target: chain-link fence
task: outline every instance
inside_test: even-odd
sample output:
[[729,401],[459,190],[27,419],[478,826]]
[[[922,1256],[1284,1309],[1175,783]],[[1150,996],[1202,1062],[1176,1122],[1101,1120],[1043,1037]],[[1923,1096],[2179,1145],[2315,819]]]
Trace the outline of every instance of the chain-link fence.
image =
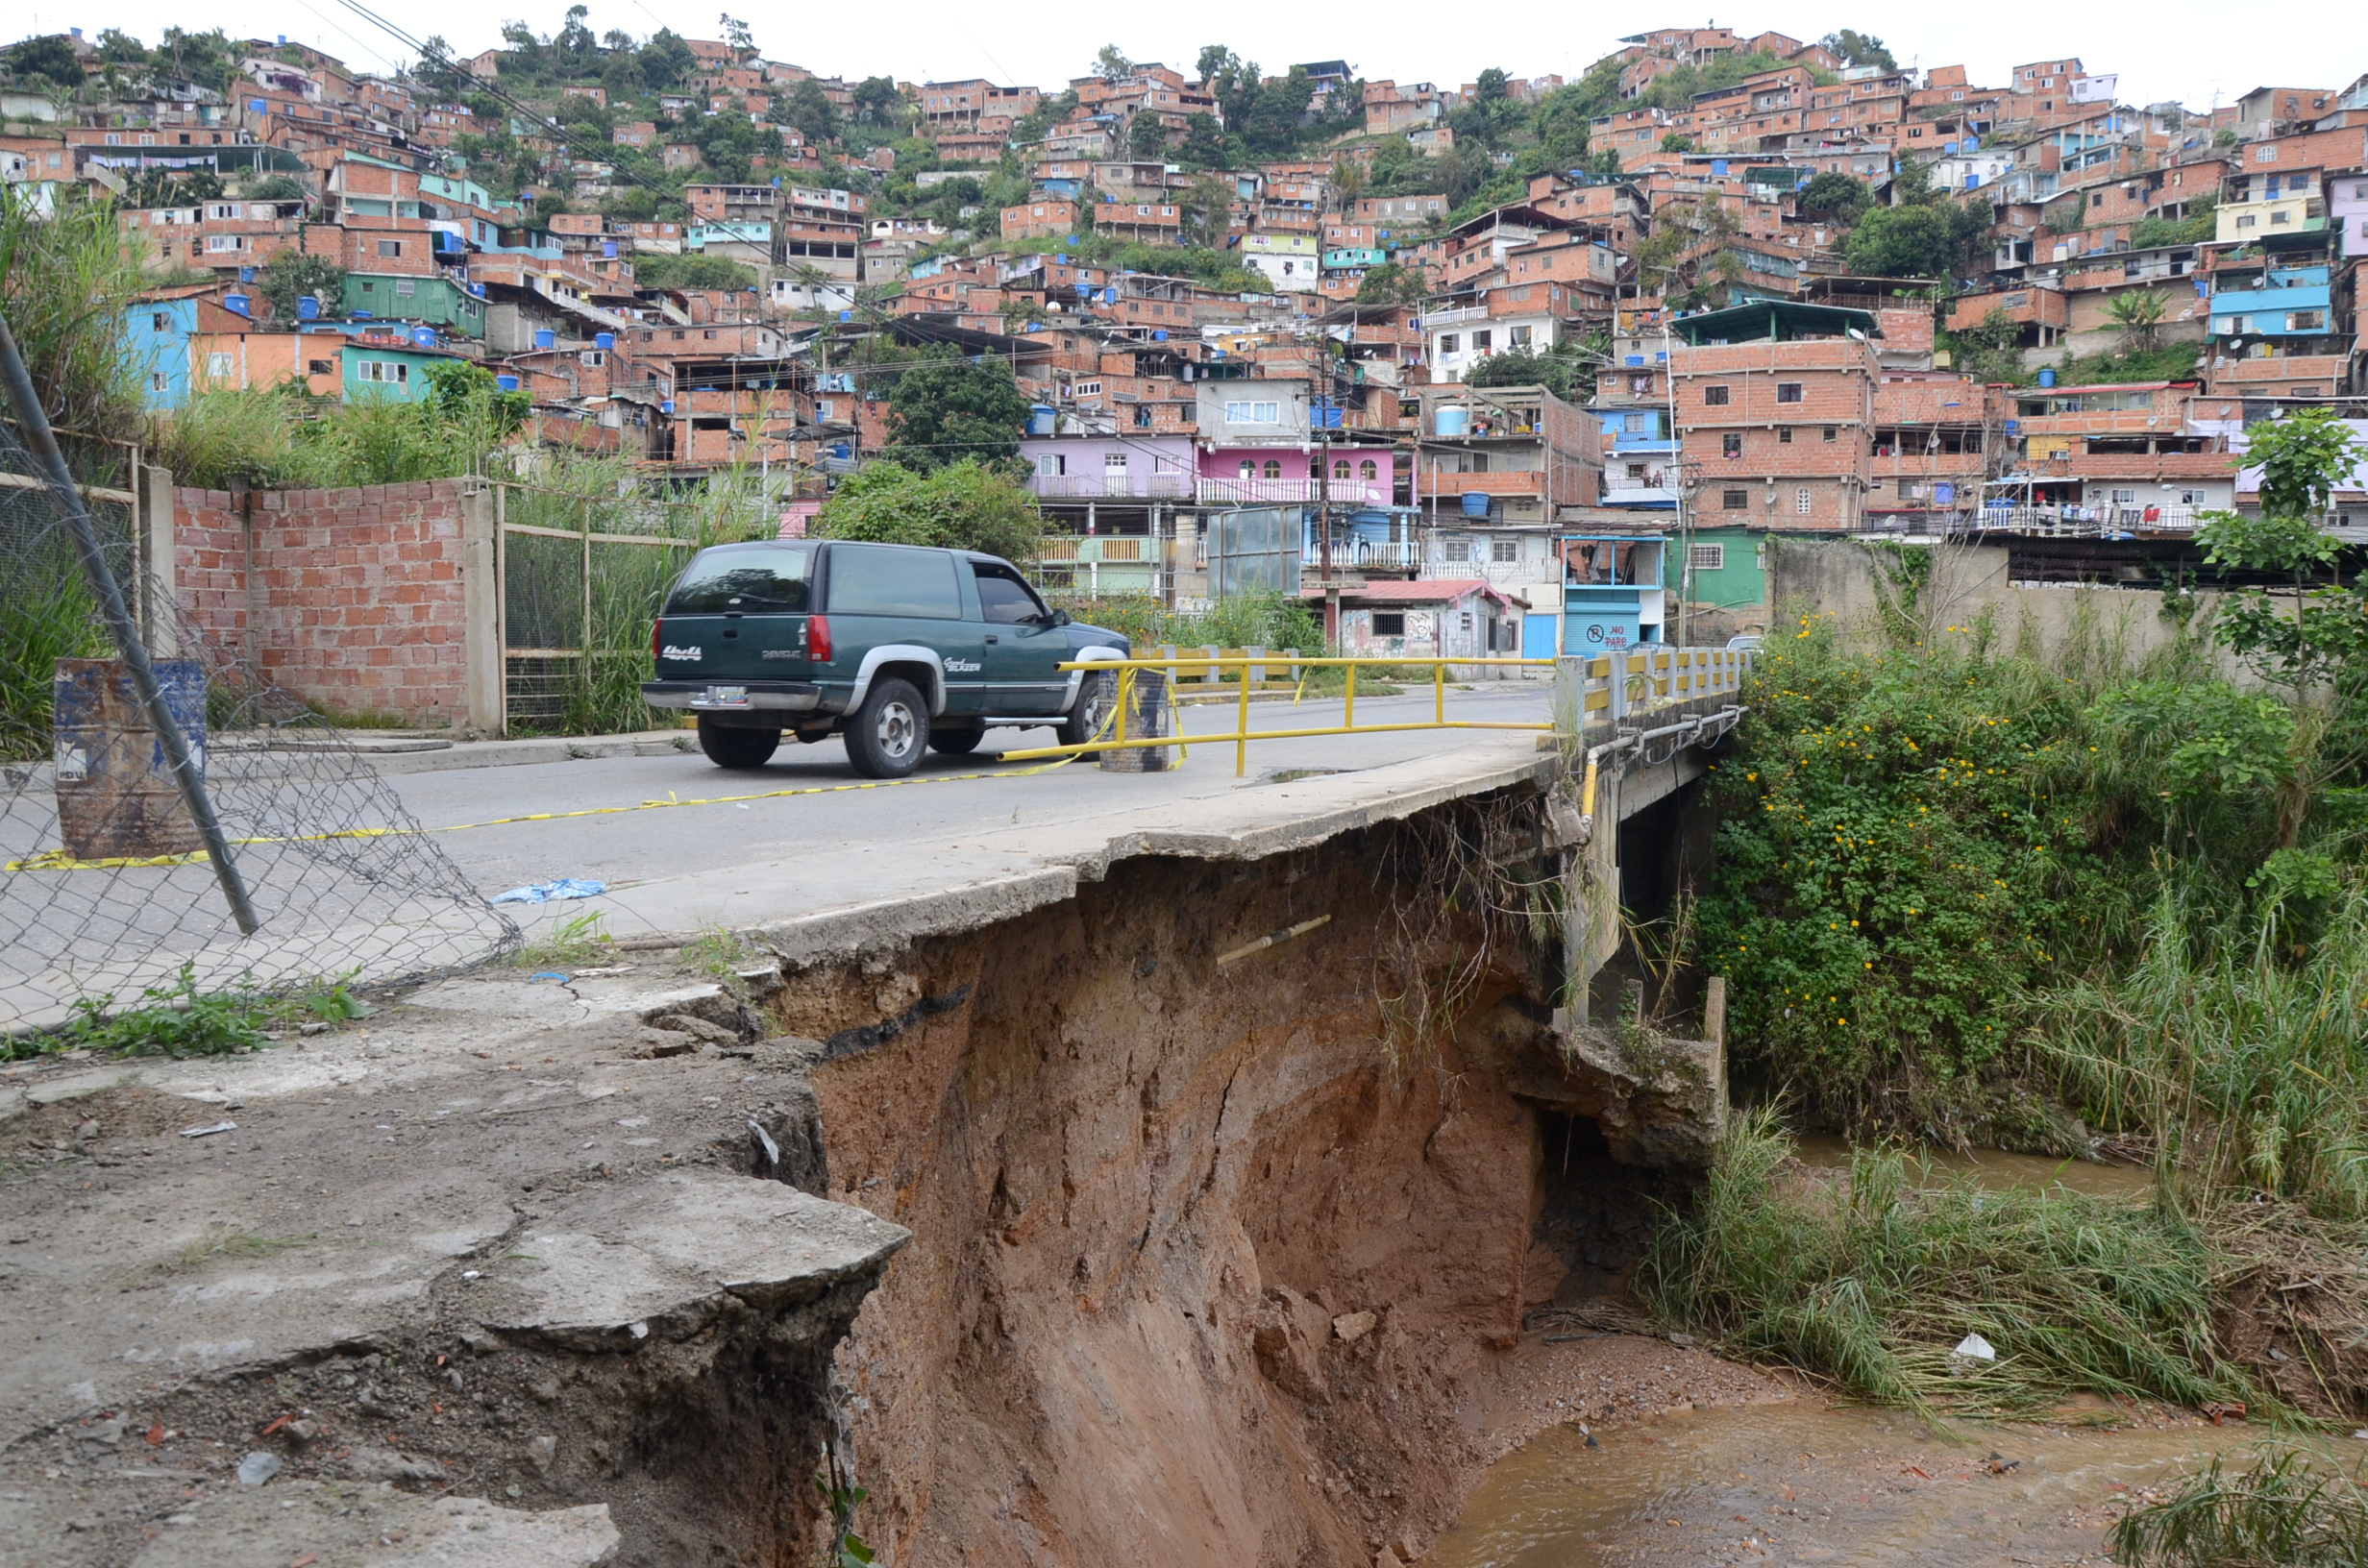
[[478,894],[369,765],[326,721],[201,629],[146,568],[138,453],[120,444],[60,435],[113,576],[152,654],[166,704],[190,745],[258,928],[243,934],[78,558],[67,509],[43,475],[24,429],[0,421],[0,1032],[67,1022],[81,1003],[128,1007],[187,976],[199,992],[240,986],[282,991],[332,980],[382,985],[452,971],[506,952],[518,943],[517,927]]

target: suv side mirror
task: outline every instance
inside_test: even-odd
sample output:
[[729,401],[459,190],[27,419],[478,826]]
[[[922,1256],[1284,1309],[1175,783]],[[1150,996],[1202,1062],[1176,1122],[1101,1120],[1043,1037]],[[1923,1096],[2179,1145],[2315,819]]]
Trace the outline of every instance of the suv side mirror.
[[1050,625],[1057,627],[1069,625],[1071,622],[1071,618],[1065,610],[1055,609],[1049,613],[1048,622]]

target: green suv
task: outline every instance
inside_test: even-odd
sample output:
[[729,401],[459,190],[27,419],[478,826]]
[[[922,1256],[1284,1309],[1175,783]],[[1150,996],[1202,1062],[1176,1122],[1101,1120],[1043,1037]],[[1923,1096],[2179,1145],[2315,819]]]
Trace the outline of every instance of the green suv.
[[652,706],[695,712],[702,749],[722,768],[754,769],[768,762],[785,730],[809,743],[843,733],[852,767],[865,776],[887,779],[914,772],[926,747],[954,755],[975,749],[989,726],[1056,725],[1064,745],[1088,741],[1106,712],[1108,681],[1057,668],[1066,662],[1124,660],[1131,650],[1123,635],[1072,622],[1065,612],[1048,608],[1013,565],[997,557],[949,550],[842,541],[794,540],[719,546],[700,551],[673,587],[652,635],[656,678],[641,687]]

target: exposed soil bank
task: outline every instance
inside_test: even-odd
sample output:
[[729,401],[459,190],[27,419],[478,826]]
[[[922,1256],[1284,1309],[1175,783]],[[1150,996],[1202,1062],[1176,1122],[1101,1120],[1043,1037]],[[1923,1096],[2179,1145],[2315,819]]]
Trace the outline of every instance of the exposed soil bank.
[[[1644,1239],[1652,1199],[1675,1193],[1710,1138],[1714,1071],[1681,1051],[1630,1066],[1601,1040],[1566,1065],[1532,946],[1448,918],[1424,847],[1443,843],[1439,821],[1354,832],[1313,849],[1245,863],[1130,859],[1068,901],[982,931],[796,973],[777,1004],[789,1029],[830,1042],[816,1074],[833,1190],[915,1233],[839,1353],[870,1502],[861,1528],[901,1568],[961,1562],[1371,1563],[1378,1549],[1417,1555],[1453,1515],[1477,1463],[1569,1408],[1537,1393],[1524,1309],[1619,1288]],[[1395,1071],[1382,1047],[1389,998],[1485,953],[1450,1031]],[[1545,846],[1535,796],[1474,809],[1446,829]],[[1769,1397],[1764,1379],[1699,1358],[1729,1400]],[[1295,932],[1269,948],[1232,958],[1263,935]],[[1682,1354],[1653,1342],[1653,1369]]]

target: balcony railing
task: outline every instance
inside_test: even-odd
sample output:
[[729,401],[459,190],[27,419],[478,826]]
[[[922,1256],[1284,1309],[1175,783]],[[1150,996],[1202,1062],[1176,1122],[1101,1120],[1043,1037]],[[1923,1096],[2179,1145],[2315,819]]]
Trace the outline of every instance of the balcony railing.
[[1142,563],[1156,561],[1159,541],[1140,536],[1106,536],[1056,537],[1044,539],[1039,546],[1038,559],[1046,563]]
[[2194,508],[2175,505],[2143,506],[2124,503],[2090,507],[2039,505],[1988,506],[1973,514],[1953,514],[1952,527],[2011,532],[2045,537],[2091,538],[2126,532],[2192,533],[2202,525]]
[[1468,306],[1421,311],[1420,319],[1425,330],[1466,322],[1489,319],[1490,311],[1486,306]]
[[1036,475],[1032,482],[1039,499],[1064,499],[1130,498],[1137,499],[1188,499],[1194,495],[1195,478],[1187,473],[1143,474]]
[[1311,503],[1328,499],[1335,502],[1388,505],[1393,500],[1394,479],[1382,478],[1368,479],[1332,479],[1328,484],[1314,478],[1202,478],[1197,483],[1197,497],[1203,503],[1228,505],[1265,505],[1295,502]]

